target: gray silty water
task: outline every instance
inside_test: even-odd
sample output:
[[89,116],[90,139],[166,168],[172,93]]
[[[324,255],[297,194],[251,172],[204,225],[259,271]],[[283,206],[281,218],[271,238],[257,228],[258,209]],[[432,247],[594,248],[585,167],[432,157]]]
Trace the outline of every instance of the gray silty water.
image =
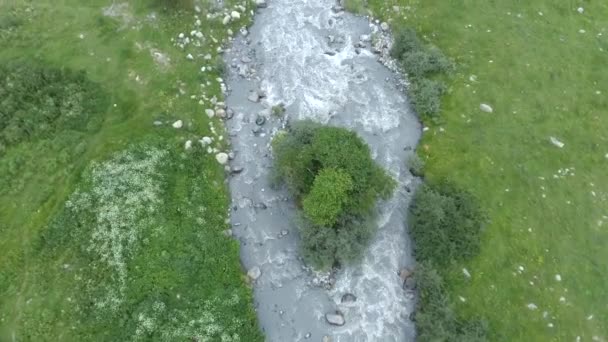
[[[268,8],[259,10],[246,38],[240,34],[224,57],[231,66],[228,84],[231,91],[226,100],[227,104],[236,114],[227,124],[235,157],[232,163],[233,168],[244,167],[243,171],[230,177],[230,187],[233,201],[231,216],[234,234],[241,243],[242,261],[246,268],[259,267],[262,275],[254,282],[255,302],[259,320],[268,341],[286,342],[303,340],[320,341],[327,335],[334,341],[414,341],[414,325],[408,318],[413,308],[413,293],[404,290],[398,273],[401,268],[412,265],[411,248],[405,225],[405,214],[411,195],[407,190],[416,182],[407,170],[406,161],[420,138],[421,127],[415,116],[408,108],[406,99],[394,82],[395,76],[377,61],[377,56],[367,49],[354,48],[360,36],[370,34],[370,25],[366,19],[333,10],[331,0],[277,0],[269,3]],[[337,273],[332,287],[319,285],[320,276],[308,270],[299,257],[295,206],[285,191],[271,188],[269,182],[272,164],[272,157],[269,144],[273,135],[289,120],[309,119],[355,130],[370,146],[375,160],[389,171],[400,183],[393,198],[379,204],[378,232],[360,263],[344,268]],[[325,320],[325,313],[341,310],[346,321],[344,326],[331,326]],[[270,116],[270,107],[283,102],[287,110],[284,118]],[[341,298],[346,292],[357,296],[356,303],[348,305],[341,304]],[[248,100],[249,92],[259,90],[266,94],[258,103]],[[260,114],[267,119],[262,125],[255,122]]]

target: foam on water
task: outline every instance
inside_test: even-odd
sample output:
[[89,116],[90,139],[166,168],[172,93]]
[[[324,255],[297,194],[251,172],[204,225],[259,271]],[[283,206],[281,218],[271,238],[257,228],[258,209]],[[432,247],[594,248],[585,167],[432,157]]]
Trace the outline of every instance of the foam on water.
[[[247,45],[240,37],[226,56],[228,64],[245,54],[256,55],[259,79],[250,81],[231,75],[228,82],[232,91],[226,103],[238,113],[227,125],[233,136],[232,144],[237,153],[234,163],[245,167],[243,173],[232,178],[230,184],[233,202],[238,209],[232,211],[233,230],[241,243],[242,260],[246,267],[259,266],[263,272],[253,288],[260,323],[269,341],[296,341],[311,333],[311,340],[317,341],[327,334],[335,341],[413,341],[414,325],[408,318],[413,306],[412,294],[404,292],[398,273],[401,268],[412,264],[410,244],[405,224],[405,212],[412,194],[407,189],[414,180],[407,170],[406,161],[420,136],[420,125],[408,108],[406,98],[390,80],[393,76],[368,50],[356,51],[354,45],[362,34],[371,34],[367,20],[343,13],[335,13],[331,10],[332,2],[320,0],[271,0],[268,8],[260,11],[250,32],[251,43]],[[295,222],[297,211],[285,190],[272,190],[268,180],[272,161],[268,145],[272,134],[281,124],[274,118],[264,124],[265,136],[253,134],[255,116],[264,108],[283,102],[291,119],[309,119],[356,130],[370,146],[375,159],[398,180],[399,186],[393,198],[380,204],[377,217],[378,233],[359,263],[342,269],[337,274],[335,287],[331,291],[313,285],[313,274],[306,269],[298,256],[298,236]],[[329,326],[324,319],[324,313],[341,310],[347,322],[343,327]],[[255,104],[246,100],[248,92],[260,88],[266,93],[265,103]],[[339,303],[345,292],[357,295],[357,302],[348,306]],[[269,207],[262,211],[254,205],[263,202]],[[281,235],[282,230],[289,230],[289,235]],[[327,36],[335,37],[333,44]]]

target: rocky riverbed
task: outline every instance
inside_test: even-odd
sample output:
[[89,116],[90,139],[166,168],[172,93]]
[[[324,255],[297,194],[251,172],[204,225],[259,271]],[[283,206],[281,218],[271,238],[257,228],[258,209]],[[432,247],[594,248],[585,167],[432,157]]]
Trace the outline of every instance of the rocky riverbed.
[[[242,260],[254,285],[255,302],[260,322],[268,341],[412,341],[415,335],[414,326],[409,317],[414,305],[413,288],[404,288],[404,268],[412,268],[411,248],[405,223],[407,209],[416,181],[408,171],[407,162],[421,135],[421,126],[409,107],[402,89],[403,84],[387,54],[391,42],[384,25],[347,13],[337,4],[328,0],[258,0],[259,8],[252,27],[240,31],[224,55],[229,68],[227,106],[227,129],[230,135],[233,152],[227,155],[230,165],[231,214],[232,234],[240,241]],[[378,210],[378,232],[361,261],[331,274],[318,274],[307,268],[299,257],[296,207],[286,191],[271,187],[272,159],[270,142],[274,134],[292,121],[306,119],[356,130],[370,146],[375,160],[389,171],[400,183],[393,198],[380,204]]]

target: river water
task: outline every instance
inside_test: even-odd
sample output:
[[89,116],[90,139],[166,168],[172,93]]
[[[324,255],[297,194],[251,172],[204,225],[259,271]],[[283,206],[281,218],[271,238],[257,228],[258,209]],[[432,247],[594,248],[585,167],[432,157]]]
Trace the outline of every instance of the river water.
[[[330,0],[271,0],[266,8],[258,10],[254,23],[246,36],[239,33],[225,57],[230,70],[227,83],[230,90],[225,102],[235,113],[227,126],[235,156],[231,166],[244,169],[230,178],[232,200],[231,219],[235,237],[240,240],[242,262],[246,268],[259,267],[262,275],[254,282],[255,304],[261,326],[268,341],[286,342],[303,340],[320,341],[327,336],[333,341],[414,341],[414,325],[408,318],[414,306],[413,293],[404,290],[398,273],[401,268],[414,265],[404,217],[412,194],[407,190],[417,183],[407,169],[407,162],[421,135],[421,126],[408,105],[405,95],[398,88],[395,75],[382,65],[370,48],[355,48],[362,35],[370,35],[373,28],[367,19],[331,9],[336,4]],[[285,190],[277,190],[270,187],[272,160],[269,144],[272,137],[287,121],[309,119],[354,130],[370,145],[375,160],[389,171],[400,183],[393,198],[379,204],[377,224],[378,232],[360,263],[344,268],[336,273],[334,287],[318,286],[320,276],[308,270],[299,257],[295,206]],[[329,325],[325,320],[325,314],[338,310],[343,313],[346,324],[340,327]],[[270,108],[280,103],[286,104],[286,114],[282,119],[269,115]],[[344,293],[353,293],[358,299],[350,305],[340,304]],[[252,90],[265,94],[258,103],[247,99]],[[263,125],[254,121],[261,115],[267,119]]]

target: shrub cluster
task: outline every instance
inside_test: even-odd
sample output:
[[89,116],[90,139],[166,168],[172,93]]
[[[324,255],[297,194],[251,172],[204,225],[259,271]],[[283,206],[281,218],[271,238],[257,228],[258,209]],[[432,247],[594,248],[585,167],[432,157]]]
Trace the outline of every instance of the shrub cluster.
[[304,120],[293,125],[288,133],[276,137],[273,142],[273,149],[275,157],[275,170],[277,178],[286,185],[303,209],[303,221],[301,225],[303,253],[307,261],[320,268],[325,268],[338,265],[356,258],[361,252],[373,233],[374,225],[368,222],[375,206],[376,200],[390,196],[396,182],[379,166],[371,159],[369,147],[356,134],[345,129],[325,126]]
[[452,262],[458,260],[465,260],[477,254],[479,249],[481,230],[484,218],[476,200],[469,193],[459,189],[447,182],[440,182],[435,185],[424,185],[417,191],[410,209],[411,235],[415,243],[414,250],[418,260],[427,260],[440,267],[448,266]]
[[479,252],[481,230],[486,219],[476,200],[469,193],[458,188],[448,182],[443,181],[428,185],[423,185],[415,194],[410,210],[410,230],[414,245],[414,252],[419,263],[415,274],[419,295],[415,316],[418,332],[418,341],[486,341],[486,326],[482,320],[472,319],[462,319],[457,316],[452,308],[441,276],[438,270],[443,270],[455,261],[469,259]]
[[446,291],[444,281],[441,276],[431,264],[427,262],[422,262],[418,264],[416,271],[416,281],[419,291],[419,296],[416,308],[415,320],[417,328],[417,341],[476,342],[486,341],[487,325],[485,321],[477,318],[465,319],[458,318],[452,307]]
[[395,40],[390,54],[399,61],[409,76],[411,84],[410,91],[410,100],[415,110],[421,117],[431,119],[437,121],[439,117],[441,97],[445,92],[446,88],[443,82],[435,79],[437,75],[447,72],[453,68],[452,64],[443,54],[439,49],[433,46],[426,46],[417,36],[415,30],[408,28],[403,28],[395,33]]
[[0,154],[10,147],[24,141],[43,136],[47,136],[59,130],[70,130],[85,131],[98,128],[103,116],[99,114],[108,105],[107,98],[98,85],[90,81],[82,71],[75,71],[41,66],[37,63],[23,62],[14,62],[7,65],[0,65]]

